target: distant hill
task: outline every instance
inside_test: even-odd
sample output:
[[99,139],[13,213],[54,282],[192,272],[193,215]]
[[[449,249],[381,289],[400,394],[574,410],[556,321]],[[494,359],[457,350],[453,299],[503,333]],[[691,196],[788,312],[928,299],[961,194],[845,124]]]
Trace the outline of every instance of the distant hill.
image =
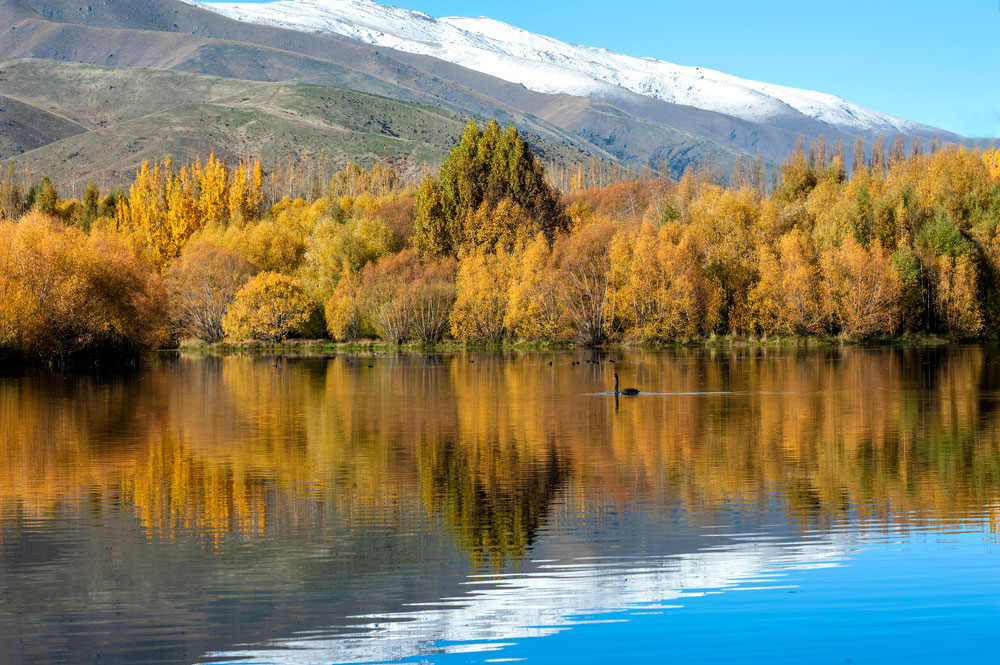
[[[784,159],[798,136],[853,143],[857,132],[798,112],[783,113],[777,121],[759,121],[658,99],[619,86],[612,95],[590,97],[559,93],[547,94],[445,60],[354,40],[338,34],[317,34],[234,20],[178,0],[0,0],[0,56],[5,76],[19,79],[16,89],[4,80],[0,92],[13,100],[0,113],[0,159],[20,154],[32,168],[79,181],[92,177],[113,178],[135,166],[137,160],[166,149],[179,156],[212,149],[222,154],[247,151],[266,155],[316,150],[346,158],[386,153],[439,158],[456,137],[455,127],[471,116],[515,123],[546,155],[573,163],[593,157],[636,165],[663,165],[675,176],[696,163],[712,163],[725,170],[741,155],[761,154],[772,165]],[[104,165],[90,161],[100,145],[106,145]],[[42,60],[61,64],[57,69],[30,69]],[[343,89],[373,96],[350,98]],[[73,62],[92,68],[66,69]],[[34,114],[14,102],[38,108]],[[945,141],[961,138],[942,132]],[[333,102],[303,102],[325,97]],[[325,86],[326,92],[301,85]]]
[[[108,186],[128,181],[142,161],[170,155],[180,162],[213,152],[231,161],[247,155],[259,156],[267,163],[291,154],[322,152],[332,160],[370,162],[382,157],[410,159],[414,164],[440,162],[459,138],[467,120],[465,115],[436,107],[405,102],[339,88],[293,83],[263,83],[158,70],[108,68],[35,60],[0,60],[0,78],[6,91],[20,100],[17,107],[0,97],[0,108],[16,110],[19,118],[33,118],[37,133],[41,147],[4,145],[7,157],[14,157],[33,172],[51,174],[59,183],[78,184],[93,180]],[[534,148],[543,158],[571,164],[585,162],[592,155],[562,143],[527,135]]]
[[782,128],[800,116],[859,134],[934,134],[938,129],[869,109],[830,94],[749,80],[701,67],[682,66],[652,58],[637,58],[579,44],[567,43],[483,16],[476,18],[453,17],[439,18],[371,0],[281,0],[263,3],[183,1],[242,22],[294,29],[304,33],[336,35],[399,51],[427,55],[523,85],[534,91],[616,101],[624,90],[651,99],[717,112],[758,123]]

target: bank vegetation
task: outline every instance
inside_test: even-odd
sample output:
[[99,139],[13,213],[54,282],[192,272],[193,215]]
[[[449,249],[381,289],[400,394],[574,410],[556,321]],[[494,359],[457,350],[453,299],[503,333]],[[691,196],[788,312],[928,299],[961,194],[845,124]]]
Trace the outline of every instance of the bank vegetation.
[[350,163],[316,199],[265,200],[265,175],[255,159],[229,165],[213,157],[178,167],[169,160],[143,165],[128,191],[102,193],[89,186],[80,199],[63,199],[48,178],[23,188],[12,165],[0,172],[0,346],[6,357],[45,361],[130,354],[174,343],[277,343],[292,337],[352,342],[373,338],[392,344],[555,342],[595,345],[617,342],[666,343],[727,335],[746,337],[815,336],[856,340],[914,334],[964,339],[994,337],[1000,330],[1000,152],[936,146],[925,152],[918,140],[856,144],[848,173],[843,148],[821,140],[799,145],[779,171],[769,175],[762,164],[742,160],[724,185],[711,172],[692,170],[678,181],[650,176],[587,189],[579,173],[569,191],[558,191],[516,130],[471,124],[439,171],[407,183],[392,164],[376,163],[369,170]]

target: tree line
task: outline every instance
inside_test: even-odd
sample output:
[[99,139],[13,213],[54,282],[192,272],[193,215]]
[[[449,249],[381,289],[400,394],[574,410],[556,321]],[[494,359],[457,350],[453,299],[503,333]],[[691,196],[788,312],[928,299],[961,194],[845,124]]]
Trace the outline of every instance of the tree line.
[[[676,342],[713,336],[834,335],[857,339],[920,333],[965,338],[993,337],[1000,329],[1000,151],[937,145],[925,152],[917,141],[867,149],[860,141],[849,174],[842,145],[801,141],[767,186],[768,173],[759,160],[741,159],[727,185],[707,170],[690,170],[677,182],[654,174],[596,187],[555,188],[516,129],[471,123],[440,169],[414,182],[393,165],[349,166],[332,176],[320,196],[267,202],[266,176],[258,160],[229,165],[213,156],[178,168],[170,160],[142,166],[128,191],[105,195],[89,187],[81,200],[62,200],[49,180],[35,187],[31,204],[6,210],[0,229],[0,346],[24,358],[56,358],[116,347],[148,348],[174,341],[278,342],[292,336],[350,341],[377,338],[391,343],[456,341],[498,344],[517,340],[564,341],[593,345],[619,341]],[[7,167],[0,202],[14,200],[11,167]]]

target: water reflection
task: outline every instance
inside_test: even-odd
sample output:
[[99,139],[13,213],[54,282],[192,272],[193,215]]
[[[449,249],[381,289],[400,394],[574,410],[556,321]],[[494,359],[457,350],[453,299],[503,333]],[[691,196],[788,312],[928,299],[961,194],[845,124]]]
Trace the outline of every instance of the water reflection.
[[697,552],[640,561],[616,558],[535,563],[532,571],[499,577],[472,578],[461,595],[426,604],[415,604],[395,613],[358,617],[358,625],[332,633],[313,631],[292,638],[274,641],[261,648],[233,651],[211,655],[230,663],[263,663],[297,665],[328,663],[373,663],[450,654],[495,652],[525,639],[547,637],[577,626],[624,619],[606,619],[606,615],[622,611],[645,614],[680,607],[679,603],[711,593],[720,593],[739,588],[793,588],[782,584],[788,572],[836,566],[845,557],[846,545],[835,539],[805,543],[752,542],[705,549]]
[[[977,522],[998,533],[1000,355],[991,347],[933,349],[788,351],[768,350],[388,356],[285,359],[184,357],[151,364],[135,375],[115,378],[45,375],[0,379],[0,659],[4,662],[143,662],[195,662],[209,652],[320,629],[324,652],[387,660],[389,643],[412,656],[430,633],[459,642],[514,638],[517,626],[565,626],[573,613],[669,600],[699,586],[718,589],[784,561],[804,566],[823,565],[844,556],[857,523],[914,530],[929,519],[941,530]],[[648,394],[618,401],[606,394],[615,371]],[[504,617],[532,598],[538,617],[522,625]],[[581,557],[623,562],[605,576],[600,565],[578,566]],[[358,614],[381,617],[374,628],[352,618]],[[470,593],[469,574],[490,582]],[[441,628],[441,622],[478,631],[460,634]],[[433,603],[436,609],[410,612],[411,603]]]

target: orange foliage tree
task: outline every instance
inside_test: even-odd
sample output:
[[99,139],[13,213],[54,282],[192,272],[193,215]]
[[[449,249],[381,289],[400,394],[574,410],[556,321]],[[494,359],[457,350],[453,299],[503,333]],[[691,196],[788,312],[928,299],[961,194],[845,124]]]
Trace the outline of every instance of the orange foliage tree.
[[167,299],[161,277],[142,259],[139,249],[130,238],[114,233],[98,232],[88,236],[49,217],[34,212],[17,223],[0,223],[0,346],[7,346],[28,359],[57,359],[83,354],[104,356],[153,348],[165,341],[167,332]]

